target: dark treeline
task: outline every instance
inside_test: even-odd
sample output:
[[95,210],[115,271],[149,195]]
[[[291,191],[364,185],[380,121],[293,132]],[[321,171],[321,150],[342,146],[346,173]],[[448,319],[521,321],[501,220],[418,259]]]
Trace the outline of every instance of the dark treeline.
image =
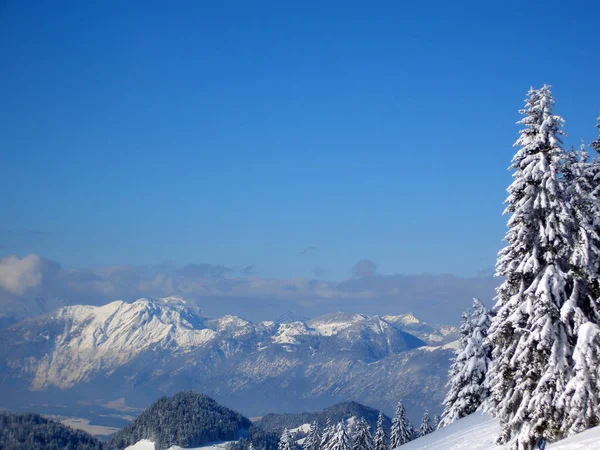
[[[378,419],[379,411],[356,402],[343,402],[316,412],[305,412],[294,414],[270,414],[266,415],[256,424],[267,431],[280,435],[285,428],[290,429],[296,428],[304,424],[309,424],[315,422],[320,429],[324,428],[328,422],[336,423],[347,420],[352,417],[360,417],[364,419],[374,431]],[[392,421],[388,416],[384,415],[384,425],[389,428]]]
[[142,413],[126,427],[112,436],[109,443],[115,447],[121,449],[134,444],[144,438],[154,442],[156,450],[165,450],[174,445],[185,447],[197,447],[211,442],[236,440],[247,435],[252,425],[249,419],[238,413],[220,405],[213,399],[202,394],[191,392],[181,392],[169,398],[162,397]]
[[28,413],[20,414],[4,412],[0,412],[0,449],[5,450],[99,450],[108,450],[113,447],[102,443],[92,436],[82,431],[73,429],[56,421],[44,418],[37,414]]

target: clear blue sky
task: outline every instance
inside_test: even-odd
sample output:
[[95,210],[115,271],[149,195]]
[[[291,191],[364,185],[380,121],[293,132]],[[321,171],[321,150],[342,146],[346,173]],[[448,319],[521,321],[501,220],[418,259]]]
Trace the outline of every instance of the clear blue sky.
[[69,267],[170,262],[180,265],[201,262],[231,266],[252,265],[262,275],[276,277],[307,277],[316,266],[326,270],[325,279],[348,278],[352,265],[361,258],[373,259],[381,273],[451,273],[470,276],[493,265],[505,231],[506,218],[501,216],[519,109],[530,85],[552,84],[558,112],[566,118],[567,145],[595,138],[595,119],[600,113],[600,53],[598,31],[599,1],[420,2],[312,1],[157,2],[153,1],[4,1],[0,8],[0,255],[38,253]]

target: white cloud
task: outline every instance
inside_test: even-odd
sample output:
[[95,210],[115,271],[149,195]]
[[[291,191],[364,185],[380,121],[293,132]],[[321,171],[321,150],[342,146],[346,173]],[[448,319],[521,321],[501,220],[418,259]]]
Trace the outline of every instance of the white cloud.
[[42,283],[43,260],[37,254],[30,254],[20,259],[16,256],[10,256],[0,259],[0,287],[14,294],[21,295],[30,289],[38,286]]
[[209,315],[237,314],[253,320],[274,318],[291,308],[308,317],[338,310],[371,314],[396,314],[412,312],[419,318],[437,323],[458,322],[462,310],[470,306],[473,297],[477,296],[490,305],[498,280],[491,277],[462,278],[449,275],[378,275],[376,264],[368,260],[359,261],[354,268],[352,278],[341,282],[301,278],[275,279],[263,277],[248,277],[228,267],[208,264],[195,264],[180,268],[172,266],[114,266],[91,269],[64,269],[57,263],[33,254],[22,258],[10,256],[0,260],[0,316],[13,313],[20,317],[31,316],[52,310],[64,304],[104,304],[116,300],[132,301],[141,297],[162,297],[177,295],[196,303]]

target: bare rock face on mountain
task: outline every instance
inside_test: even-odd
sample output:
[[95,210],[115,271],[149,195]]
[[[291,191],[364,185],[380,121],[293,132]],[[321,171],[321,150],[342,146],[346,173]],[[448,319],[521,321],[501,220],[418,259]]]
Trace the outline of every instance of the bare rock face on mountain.
[[328,406],[339,401],[356,400],[391,412],[399,398],[418,415],[425,408],[437,411],[444,394],[444,386],[452,348],[453,328],[436,328],[421,322],[412,315],[379,317],[343,313],[331,314],[307,321],[253,323],[235,316],[207,319],[182,299],[170,297],[163,299],[140,299],[132,303],[117,301],[104,306],[71,306],[0,329],[0,351],[1,407],[13,407],[27,403],[44,403],[81,404],[82,400],[91,404],[105,404],[121,397],[126,405],[146,406],[157,397],[188,389],[205,393],[249,415],[261,415],[268,412],[294,412]]

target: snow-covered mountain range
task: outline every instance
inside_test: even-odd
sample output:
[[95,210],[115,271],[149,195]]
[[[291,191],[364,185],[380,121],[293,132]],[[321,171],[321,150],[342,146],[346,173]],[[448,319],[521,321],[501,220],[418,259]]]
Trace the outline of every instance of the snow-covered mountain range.
[[49,314],[26,320],[0,330],[0,389],[1,407],[15,407],[24,403],[77,403],[83,400],[99,405],[122,399],[119,404],[145,406],[161,395],[187,389],[203,392],[250,415],[260,415],[267,412],[291,412],[327,406],[342,400],[356,400],[389,411],[400,397],[417,418],[424,408],[439,409],[456,332],[454,327],[434,327],[420,321],[411,314],[383,317],[344,313],[331,314],[306,321],[253,323],[236,316],[226,316],[214,319],[203,317],[196,308],[177,297],[161,299],[140,299],[132,303],[116,301],[104,306],[67,306]]

